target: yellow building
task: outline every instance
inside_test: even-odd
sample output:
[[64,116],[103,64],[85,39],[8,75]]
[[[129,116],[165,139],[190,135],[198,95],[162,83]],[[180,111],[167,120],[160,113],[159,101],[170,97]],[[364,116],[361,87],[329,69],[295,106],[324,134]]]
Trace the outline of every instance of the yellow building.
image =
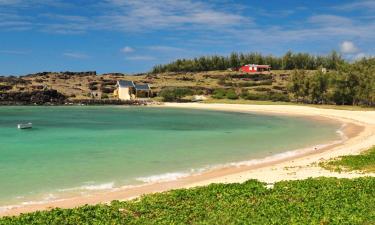
[[142,99],[142,97],[151,97],[151,89],[149,85],[147,84],[136,84],[135,85],[133,81],[122,80],[118,80],[116,85],[117,89],[114,92],[114,96],[116,96],[121,100],[133,100],[135,99],[140,95]]
[[118,97],[121,100],[131,100],[136,98],[135,93],[135,86],[133,81],[132,81],[121,80],[117,81],[117,88],[115,91],[114,95]]

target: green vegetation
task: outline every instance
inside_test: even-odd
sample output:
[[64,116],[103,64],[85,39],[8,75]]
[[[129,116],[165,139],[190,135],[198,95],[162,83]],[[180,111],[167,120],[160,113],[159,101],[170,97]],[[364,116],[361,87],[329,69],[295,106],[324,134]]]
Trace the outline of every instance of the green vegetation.
[[233,89],[223,89],[221,88],[215,89],[212,95],[212,98],[217,99],[224,99],[235,100],[240,98],[238,97],[240,97],[245,100],[250,100],[271,101],[281,101],[288,102],[289,100],[288,95],[281,93],[272,91],[267,88],[261,87],[262,91],[266,90],[268,92],[264,93],[250,92],[246,90],[241,90],[241,94],[237,94],[235,90]]
[[239,98],[235,91],[236,90],[230,89],[218,89],[214,90],[212,97],[218,99],[223,99],[225,98],[229,99],[234,100]]
[[269,91],[265,93],[254,93],[244,92],[241,96],[243,99],[250,100],[270,101],[279,101],[288,102],[289,100],[289,99],[288,95],[276,92],[270,91]]
[[366,172],[375,172],[375,145],[374,147],[365,152],[364,152],[359,155],[350,155],[344,156],[325,162],[321,162],[319,165],[327,169],[338,172],[345,171],[352,171],[354,170]]
[[158,65],[153,68],[152,73],[173,72],[197,72],[202,71],[225,70],[229,68],[236,68],[246,64],[266,64],[271,65],[273,69],[277,70],[282,69],[286,70],[301,69],[313,70],[322,66],[329,69],[336,69],[338,65],[344,63],[344,61],[340,55],[334,51],[330,54],[326,56],[316,56],[305,53],[293,53],[289,50],[284,56],[280,57],[273,56],[271,55],[265,56],[259,53],[251,53],[247,54],[239,53],[233,53],[229,56],[226,57],[222,56],[204,56],[192,59],[180,59],[165,65]]
[[236,94],[235,90],[230,89],[230,91],[229,89],[226,93],[226,98],[234,100],[234,99],[238,99],[238,95]]
[[311,103],[316,104],[326,104],[349,105],[356,105],[375,106],[375,58],[370,59],[363,59],[352,64],[345,64],[338,66],[337,70],[324,73],[321,71],[317,71],[311,75],[309,75],[303,70],[296,70],[289,79],[289,92],[297,102]]
[[267,188],[264,183],[254,180],[250,180],[241,184],[214,184],[204,187],[175,190],[163,193],[148,195],[136,200],[124,202],[114,201],[109,205],[84,206],[72,209],[54,209],[50,211],[45,211],[26,214],[16,217],[7,217],[0,219],[0,224],[93,224],[263,224],[351,224],[375,224],[375,177],[351,179],[319,178],[295,181],[284,181],[276,183],[273,188]]
[[183,97],[187,96],[188,95],[192,95],[193,93],[194,92],[190,89],[186,88],[165,88],[160,91],[159,96],[163,98],[161,99],[166,102],[179,101],[181,101]]

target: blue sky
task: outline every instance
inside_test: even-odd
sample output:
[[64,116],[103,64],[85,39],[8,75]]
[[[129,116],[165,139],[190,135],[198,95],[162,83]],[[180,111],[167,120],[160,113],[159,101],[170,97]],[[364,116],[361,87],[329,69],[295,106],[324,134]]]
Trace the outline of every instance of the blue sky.
[[375,55],[375,0],[346,1],[342,0],[289,0],[255,0],[251,1],[213,0],[202,1],[198,0],[88,0],[65,1],[59,0],[0,0],[0,75],[19,75],[43,71],[76,71],[95,70],[99,73],[114,72],[136,73],[148,71],[156,64],[165,63],[178,58],[189,58],[197,56],[215,54],[226,55],[233,51],[250,52],[256,51],[265,54],[281,55],[288,50],[318,54],[325,54],[335,49],[349,59]]

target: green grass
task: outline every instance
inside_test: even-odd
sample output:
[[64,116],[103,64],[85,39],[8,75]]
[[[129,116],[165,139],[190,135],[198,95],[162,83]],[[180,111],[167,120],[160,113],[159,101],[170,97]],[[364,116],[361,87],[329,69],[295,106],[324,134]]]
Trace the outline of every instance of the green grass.
[[255,180],[250,180],[241,184],[214,184],[204,187],[174,190],[169,192],[147,195],[137,200],[122,202],[114,201],[109,205],[103,205],[85,206],[72,209],[54,209],[50,211],[45,211],[26,214],[16,217],[8,217],[0,219],[0,224],[116,224],[341,224],[375,224],[375,177],[370,177],[353,179],[318,178],[295,181],[285,181],[276,183],[272,188],[267,188],[265,184]]
[[248,100],[240,99],[236,100],[224,99],[209,99],[202,102],[207,103],[212,103],[233,104],[242,104],[263,105],[289,105],[306,106],[318,108],[329,109],[345,110],[360,111],[374,111],[375,109],[374,107],[353,106],[349,105],[324,105],[310,104],[306,104],[290,102],[266,101]]
[[326,162],[321,162],[319,165],[323,167],[332,171],[340,172],[345,171],[353,171],[353,170],[365,172],[375,172],[375,146],[370,149],[358,155],[350,155],[344,156],[330,160]]

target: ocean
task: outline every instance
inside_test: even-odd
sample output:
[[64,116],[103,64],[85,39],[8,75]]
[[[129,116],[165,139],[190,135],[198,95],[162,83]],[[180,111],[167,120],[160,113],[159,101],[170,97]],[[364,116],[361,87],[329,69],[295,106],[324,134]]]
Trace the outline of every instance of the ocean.
[[[202,110],[147,107],[104,106],[8,106],[0,108],[0,206],[24,204],[54,200],[68,196],[83,195],[93,192],[111,190],[120,187],[164,180],[171,180],[201,172],[211,168],[258,159],[296,149],[320,144],[339,139],[340,124],[307,118]],[[33,122],[33,129],[17,130],[17,123]]]

